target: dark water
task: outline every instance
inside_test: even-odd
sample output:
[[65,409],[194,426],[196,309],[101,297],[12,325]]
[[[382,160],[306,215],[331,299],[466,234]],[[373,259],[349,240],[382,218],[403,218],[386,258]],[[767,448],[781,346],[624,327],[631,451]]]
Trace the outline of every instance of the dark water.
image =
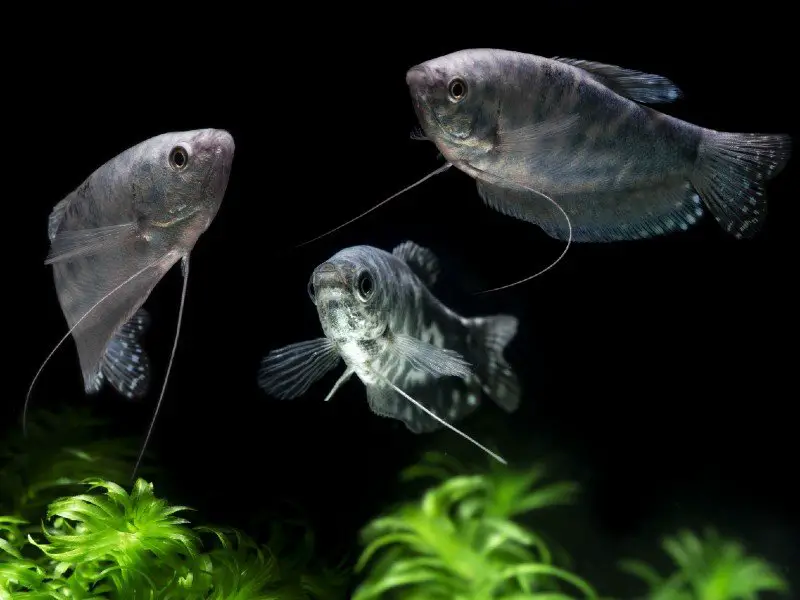
[[[174,68],[165,56],[142,69],[123,57],[53,53],[48,65],[22,71],[13,126],[23,125],[9,171],[20,190],[6,197],[8,291],[5,426],[14,429],[28,383],[39,364],[66,329],[44,258],[47,252],[46,221],[52,206],[106,159],[148,137],[167,131],[206,127],[228,128],[237,142],[232,178],[220,213],[194,252],[183,331],[169,388],[151,445],[164,472],[154,482],[170,500],[199,508],[205,520],[247,527],[261,515],[293,505],[310,519],[326,552],[353,549],[359,528],[401,494],[396,473],[433,444],[458,456],[475,456],[465,441],[448,432],[416,437],[399,424],[369,414],[362,385],[352,381],[329,403],[321,402],[334,378],[328,377],[301,400],[276,401],[256,388],[258,361],[271,348],[321,335],[315,312],[305,293],[310,270],[345,245],[369,244],[389,249],[407,238],[433,249],[444,266],[439,296],[464,316],[509,312],[521,317],[521,331],[508,353],[526,388],[524,404],[512,420],[489,405],[463,427],[492,437],[512,464],[549,458],[557,475],[583,484],[582,501],[549,525],[577,562],[577,570],[606,593],[624,594],[626,581],[612,571],[617,557],[657,558],[659,537],[683,527],[715,526],[787,569],[800,563],[796,484],[797,458],[793,348],[797,301],[793,240],[797,219],[797,157],[770,187],[770,217],[766,231],[751,244],[730,239],[709,219],[689,233],[647,242],[573,247],[559,267],[522,286],[482,297],[469,294],[534,273],[559,255],[563,246],[532,227],[484,208],[469,177],[452,169],[344,230],[299,250],[290,248],[348,219],[440,165],[433,144],[408,139],[415,120],[403,78],[409,65],[464,47],[495,47],[608,62],[668,76],[684,90],[685,98],[664,112],[721,130],[796,133],[796,95],[787,54],[791,36],[775,9],[764,16],[725,14],[729,25],[701,26],[673,7],[662,18],[564,3],[548,11],[537,7],[530,31],[507,30],[507,15],[496,15],[486,34],[478,31],[479,14],[467,12],[448,24],[404,16],[315,33],[298,25],[289,45],[266,47],[244,32],[236,45],[205,43],[208,56]],[[68,342],[45,371],[32,400],[37,406],[88,405],[112,421],[108,436],[145,433],[157,394],[135,405],[106,392],[93,399],[84,398],[74,346]],[[155,321],[146,343],[161,384],[177,316],[180,280],[177,268],[159,285],[147,305]],[[100,68],[100,60],[124,67]]]

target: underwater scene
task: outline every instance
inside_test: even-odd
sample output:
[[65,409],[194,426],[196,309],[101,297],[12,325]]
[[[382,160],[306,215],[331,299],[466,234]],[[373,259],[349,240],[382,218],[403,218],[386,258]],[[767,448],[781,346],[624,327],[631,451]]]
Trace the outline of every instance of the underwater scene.
[[364,31],[353,22],[318,39],[299,25],[291,43],[259,55],[254,39],[230,30],[225,52],[191,37],[151,58],[54,50],[43,72],[18,66],[18,148],[11,204],[6,302],[11,330],[0,424],[0,600],[741,600],[799,597],[800,523],[791,328],[798,304],[790,229],[797,220],[796,111],[789,68],[790,24],[773,10],[726,13],[727,25],[679,27],[680,16],[631,14],[629,23],[597,3],[567,2],[537,5],[536,35],[502,26],[486,7],[438,22],[388,11]]

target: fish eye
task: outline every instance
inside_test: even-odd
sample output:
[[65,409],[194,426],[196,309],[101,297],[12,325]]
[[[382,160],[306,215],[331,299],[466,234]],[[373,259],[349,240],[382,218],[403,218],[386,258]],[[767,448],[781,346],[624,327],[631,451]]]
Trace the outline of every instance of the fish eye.
[[313,276],[309,279],[307,287],[307,292],[312,302],[312,303],[316,304],[315,289],[315,287],[313,281]]
[[187,166],[189,159],[188,152],[181,146],[176,146],[171,151],[169,157],[169,162],[172,167],[178,170],[183,170]]
[[467,84],[463,79],[459,78],[455,78],[449,82],[448,90],[449,94],[452,101],[457,102],[461,100],[466,96],[467,92]]
[[374,282],[372,276],[366,271],[362,271],[358,278],[357,285],[357,293],[361,302],[366,302],[372,295],[374,291]]

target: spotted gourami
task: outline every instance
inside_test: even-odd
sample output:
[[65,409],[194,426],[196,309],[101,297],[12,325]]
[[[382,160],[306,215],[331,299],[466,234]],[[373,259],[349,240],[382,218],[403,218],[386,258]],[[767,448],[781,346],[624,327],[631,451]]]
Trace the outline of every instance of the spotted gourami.
[[738,238],[750,238],[758,232],[766,219],[765,182],[780,173],[791,155],[791,137],[780,134],[728,133],[705,128],[659,112],[645,105],[671,102],[682,96],[678,86],[661,76],[585,60],[543,57],[505,50],[472,49],[456,52],[413,66],[405,77],[424,136],[434,143],[447,162],[436,173],[455,166],[475,179],[480,197],[491,207],[503,213],[536,224],[553,238],[570,242],[610,242],[648,238],[691,228],[707,210],[728,233]]
[[143,454],[153,428],[164,394],[178,341],[188,278],[189,256],[199,237],[214,219],[226,191],[235,148],[232,136],[225,130],[203,129],[158,135],[126,150],[97,169],[79,186],[56,205],[49,216],[48,233],[51,245],[45,264],[52,265],[58,299],[70,329],[39,368],[26,397],[23,424],[34,384],[50,358],[71,334],[76,344],[86,393],[95,394],[107,380],[116,391],[129,398],[141,398],[147,392],[149,384],[149,362],[140,344],[140,337],[149,323],[149,316],[141,307],[155,286],[175,263],[181,260],[184,282],[174,343],[160,396],[142,450]]
[[450,424],[464,418],[476,411],[483,393],[509,413],[516,410],[520,401],[520,387],[517,377],[503,356],[504,350],[517,333],[517,317],[506,315],[466,318],[455,313],[434,296],[429,287],[434,285],[439,273],[438,260],[430,250],[407,240],[390,253],[370,246],[353,246],[340,251],[315,269],[309,281],[309,294],[316,307],[325,337],[293,344],[270,352],[263,360],[259,375],[259,385],[268,393],[279,398],[294,398],[307,392],[311,385],[337,366],[341,358],[347,367],[326,398],[330,399],[342,384],[355,373],[366,387],[368,404],[374,413],[402,421],[414,433],[432,432],[446,426],[464,437],[500,461],[504,460]]

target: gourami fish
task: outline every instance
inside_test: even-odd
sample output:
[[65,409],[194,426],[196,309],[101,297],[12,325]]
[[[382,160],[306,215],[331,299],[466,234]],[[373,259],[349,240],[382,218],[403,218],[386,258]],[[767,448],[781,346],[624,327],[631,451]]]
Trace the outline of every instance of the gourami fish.
[[[149,362],[138,340],[149,323],[149,317],[141,307],[155,286],[176,262],[181,261],[184,281],[175,340],[160,397],[142,449],[143,454],[153,428],[164,394],[178,341],[188,278],[189,256],[199,237],[214,219],[226,191],[235,148],[233,137],[226,131],[215,128],[160,134],[126,150],[97,169],[79,186],[56,205],[49,216],[48,233],[51,245],[45,264],[51,264],[59,302],[70,329],[39,368],[26,397],[23,419],[24,424],[31,391],[45,365],[71,333],[76,343],[86,394],[97,393],[105,380],[127,398],[140,398],[147,392],[149,381]],[[134,469],[134,475],[141,459],[141,453]]]
[[293,344],[271,352],[263,359],[258,384],[269,394],[286,399],[302,395],[318,380],[344,360],[346,368],[326,398],[330,399],[342,384],[355,373],[366,387],[368,404],[374,413],[402,421],[414,433],[432,432],[445,426],[455,431],[500,461],[504,460],[450,424],[473,414],[484,393],[510,414],[520,403],[520,387],[517,377],[503,356],[506,347],[516,334],[518,323],[516,317],[506,315],[466,318],[455,313],[434,296],[428,288],[435,284],[439,271],[438,260],[430,250],[407,240],[390,252],[369,246],[354,246],[342,250],[316,268],[310,278],[308,292],[316,307],[325,337]]
[[725,230],[737,238],[752,238],[760,229],[768,213],[764,185],[784,168],[791,154],[791,137],[781,134],[728,133],[705,128],[661,113],[645,105],[672,102],[682,95],[678,87],[664,77],[600,63],[566,58],[548,58],[506,50],[472,49],[455,52],[414,66],[407,72],[406,80],[424,136],[435,144],[447,162],[437,173],[453,165],[475,179],[480,197],[494,210],[535,224],[555,239],[580,242],[608,242],[641,239],[689,229],[707,210]]

